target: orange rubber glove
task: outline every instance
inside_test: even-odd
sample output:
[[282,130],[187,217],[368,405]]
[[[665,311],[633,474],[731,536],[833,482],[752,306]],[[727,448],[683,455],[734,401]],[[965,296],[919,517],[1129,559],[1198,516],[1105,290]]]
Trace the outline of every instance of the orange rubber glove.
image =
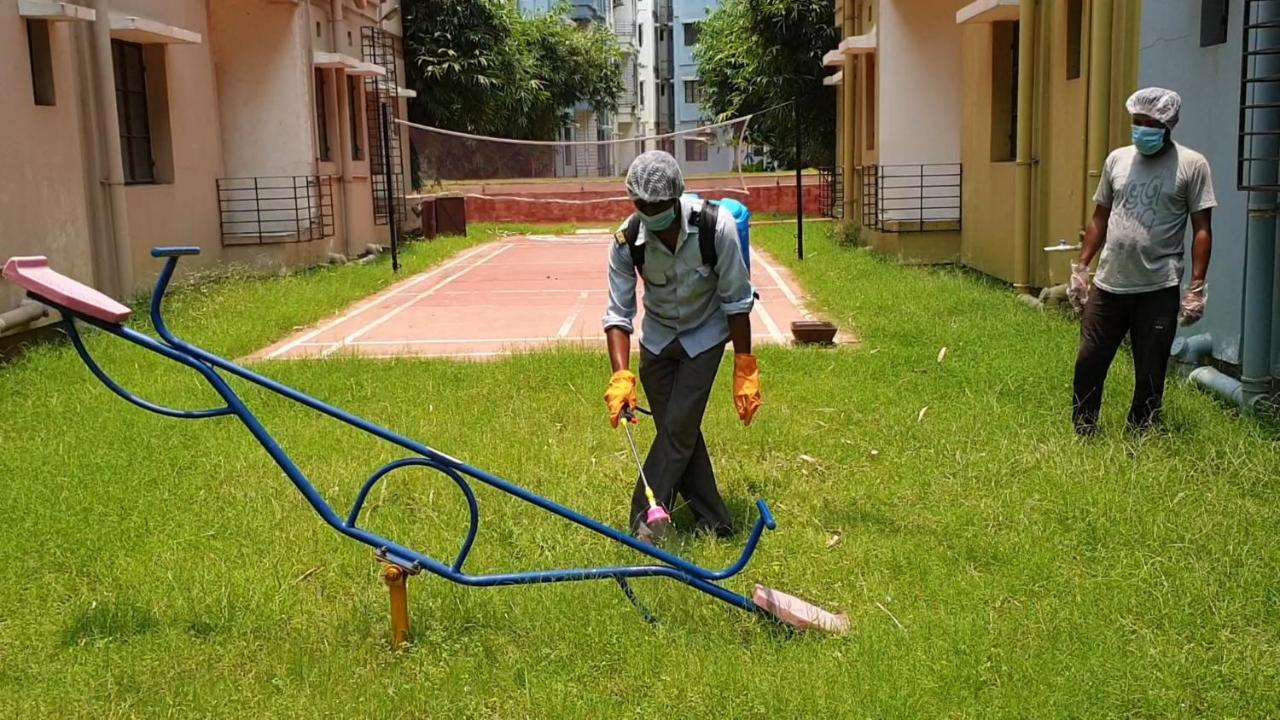
[[734,358],[734,380],[733,391],[735,407],[740,418],[745,426],[749,426],[754,416],[762,404],[760,390],[758,364],[755,356],[750,354],[736,354]]
[[[638,400],[636,392],[636,376],[626,369],[613,373],[604,396],[609,413],[611,427],[617,428],[624,407],[634,410],[638,405]],[[638,423],[638,419],[633,414],[632,423]]]

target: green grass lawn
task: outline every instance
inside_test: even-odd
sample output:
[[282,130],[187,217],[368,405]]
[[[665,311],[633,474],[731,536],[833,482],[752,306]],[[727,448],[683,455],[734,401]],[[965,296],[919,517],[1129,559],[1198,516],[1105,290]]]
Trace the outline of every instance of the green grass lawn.
[[[724,493],[745,527],[757,496],[769,499],[779,522],[745,572],[727,584],[743,592],[756,580],[849,613],[855,630],[845,638],[788,635],[669,580],[639,581],[636,590],[663,620],[649,627],[610,582],[470,590],[424,575],[409,583],[415,644],[399,655],[387,651],[387,597],[369,550],[327,529],[236,421],[171,421],[129,406],[98,385],[67,346],[43,346],[0,371],[0,509],[0,696],[8,717],[551,717],[562,718],[1275,717],[1280,711],[1280,447],[1272,430],[1233,414],[1179,381],[1168,392],[1168,434],[1137,442],[1121,432],[1131,366],[1117,362],[1102,437],[1083,445],[1070,432],[1067,407],[1076,328],[1067,320],[1031,312],[1001,288],[959,272],[900,268],[831,244],[817,223],[808,230],[806,262],[789,261],[792,227],[761,226],[752,240],[788,262],[827,316],[862,338],[860,346],[835,350],[759,348],[765,405],[751,429],[741,428],[731,407],[726,360],[705,427]],[[607,428],[601,398],[608,368],[603,352],[562,351],[486,363],[349,360],[261,364],[260,370],[608,522],[622,526],[633,474],[622,436]],[[262,279],[226,279],[178,292],[169,308],[170,325],[181,335],[228,356],[241,356],[390,282],[386,258],[378,262]],[[478,488],[483,521],[469,570],[487,572],[639,561],[639,556],[486,488]],[[369,472],[401,454],[278,398],[236,386],[342,514]],[[365,526],[450,559],[465,529],[462,498],[443,478],[405,470],[372,495]],[[95,333],[89,340],[110,372],[154,401],[192,407],[213,404],[212,394],[184,371]],[[496,231],[481,227],[470,240],[445,239],[406,250],[406,268],[421,269]],[[677,542],[677,551],[705,565],[722,565],[736,554],[741,538]]]

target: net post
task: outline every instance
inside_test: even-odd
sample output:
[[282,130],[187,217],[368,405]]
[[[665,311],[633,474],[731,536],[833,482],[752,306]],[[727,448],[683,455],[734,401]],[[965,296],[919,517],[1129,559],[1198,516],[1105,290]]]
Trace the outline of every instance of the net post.
[[398,257],[398,220],[394,200],[394,194],[390,142],[390,109],[388,104],[383,103],[381,107],[381,129],[383,152],[386,202],[393,272],[397,272],[400,268]]
[[795,161],[796,167],[795,171],[796,193],[797,255],[799,260],[804,260],[804,240],[803,217],[804,205],[802,181],[802,139],[800,105],[800,96],[797,92],[794,103],[793,114],[795,129]]

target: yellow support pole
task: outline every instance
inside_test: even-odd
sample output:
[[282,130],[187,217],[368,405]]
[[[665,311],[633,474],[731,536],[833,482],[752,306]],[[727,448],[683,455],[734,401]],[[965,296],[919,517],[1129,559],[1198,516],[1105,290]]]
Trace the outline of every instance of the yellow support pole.
[[1084,200],[1083,222],[1087,225],[1092,215],[1091,199],[1101,176],[1101,170],[1110,149],[1111,123],[1110,105],[1112,82],[1113,34],[1113,6],[1111,0],[1093,0],[1091,11],[1090,36],[1090,59],[1088,71],[1088,108],[1086,138],[1087,160],[1086,189],[1083,196]]
[[[846,56],[843,69],[844,74],[841,99],[844,122],[842,129],[844,144],[841,148],[841,161],[843,176],[843,213],[845,221],[861,223],[861,176],[857,169],[859,157],[858,150],[861,144],[859,134],[860,124],[858,120],[859,67],[861,61]],[[856,0],[844,0],[841,38],[858,34],[857,20],[860,15],[860,2]]]
[[395,565],[387,564],[383,572],[383,580],[389,590],[391,614],[391,628],[392,650],[399,650],[407,644],[409,628],[409,620],[407,598],[407,585],[408,573],[403,569]]
[[1013,271],[1015,292],[1029,293],[1030,273],[1030,254],[1032,215],[1032,167],[1033,159],[1031,148],[1035,91],[1035,66],[1038,23],[1036,0],[1020,0],[1019,20],[1018,77],[1018,110],[1016,134],[1015,217],[1014,245],[1013,249],[1014,265]]

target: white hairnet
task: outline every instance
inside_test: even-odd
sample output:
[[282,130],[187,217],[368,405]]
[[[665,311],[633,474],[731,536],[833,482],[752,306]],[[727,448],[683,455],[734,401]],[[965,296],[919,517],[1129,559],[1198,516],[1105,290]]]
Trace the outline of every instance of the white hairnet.
[[645,202],[658,202],[678,198],[684,193],[685,185],[681,170],[675,158],[668,153],[660,150],[652,150],[643,153],[635,158],[628,171],[625,183],[628,194],[632,200],[639,200]]
[[1127,100],[1126,107],[1130,114],[1141,114],[1149,116],[1162,123],[1171,129],[1178,123],[1181,105],[1181,99],[1178,93],[1167,89],[1155,87],[1149,87],[1137,91]]

